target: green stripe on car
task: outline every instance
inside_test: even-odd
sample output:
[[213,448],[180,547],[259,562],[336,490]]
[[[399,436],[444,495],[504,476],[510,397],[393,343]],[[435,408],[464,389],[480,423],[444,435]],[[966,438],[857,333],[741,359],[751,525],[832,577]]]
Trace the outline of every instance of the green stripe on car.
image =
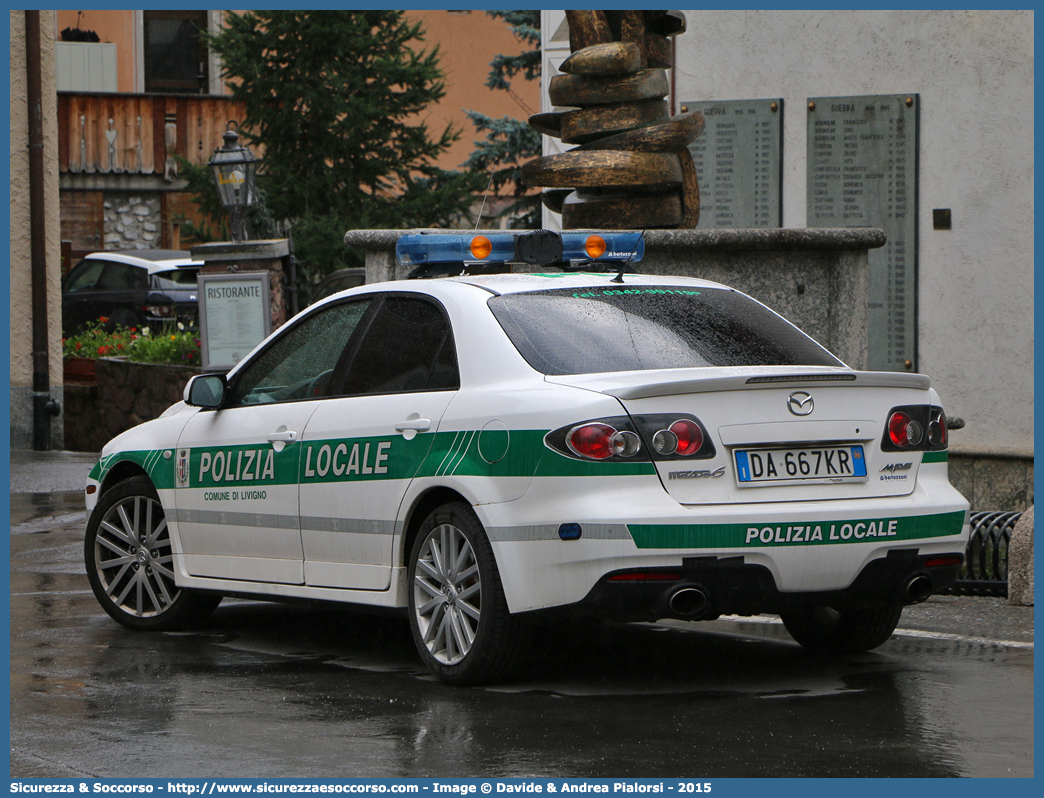
[[881,541],[889,542],[925,539],[960,535],[965,521],[965,512],[959,511],[950,513],[892,518],[885,517],[840,521],[803,521],[798,519],[779,522],[752,524],[627,524],[638,549],[731,549],[747,547],[829,545]]
[[[279,453],[267,442],[247,445],[121,452],[97,462],[89,477],[99,483],[118,462],[132,462],[146,471],[158,489],[175,488],[259,487],[296,484],[403,479],[446,476],[515,477],[655,476],[655,469],[651,462],[586,462],[565,457],[544,446],[545,430],[499,431],[489,436],[476,430],[421,434],[408,441],[400,435],[287,443]],[[183,479],[175,477],[183,457]]]

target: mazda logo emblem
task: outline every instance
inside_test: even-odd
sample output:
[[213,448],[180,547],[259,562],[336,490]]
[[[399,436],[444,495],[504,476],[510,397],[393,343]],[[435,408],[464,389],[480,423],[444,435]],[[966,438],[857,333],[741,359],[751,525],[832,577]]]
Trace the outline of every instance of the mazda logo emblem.
[[814,404],[812,396],[806,392],[798,391],[790,394],[787,401],[787,407],[792,414],[799,416],[806,416],[812,413],[814,408]]

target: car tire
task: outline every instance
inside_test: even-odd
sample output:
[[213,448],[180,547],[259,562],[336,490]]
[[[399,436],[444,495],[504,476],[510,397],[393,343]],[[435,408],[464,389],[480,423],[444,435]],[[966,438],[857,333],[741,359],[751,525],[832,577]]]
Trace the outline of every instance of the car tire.
[[903,610],[902,605],[891,605],[873,609],[836,609],[825,606],[813,606],[781,614],[781,618],[788,632],[803,648],[818,654],[846,654],[861,653],[875,648],[887,641],[896,628]]
[[175,584],[172,549],[163,509],[155,489],[148,477],[140,476],[122,481],[102,495],[88,522],[85,540],[85,562],[90,585],[98,601],[109,616],[127,628],[144,631],[183,629],[201,621],[211,614],[221,601],[221,595],[204,594],[180,588]]
[[414,640],[424,664],[443,682],[456,685],[475,685],[507,680],[516,674],[523,664],[531,627],[508,612],[507,604],[491,545],[473,509],[462,502],[439,507],[425,520],[411,550],[408,567],[409,615]]

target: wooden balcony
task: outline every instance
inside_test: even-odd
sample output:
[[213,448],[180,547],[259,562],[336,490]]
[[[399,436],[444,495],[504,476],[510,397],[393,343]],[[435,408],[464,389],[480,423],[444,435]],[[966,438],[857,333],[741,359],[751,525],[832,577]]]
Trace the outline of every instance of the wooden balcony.
[[58,96],[59,148],[60,172],[74,174],[162,176],[166,182],[173,182],[177,175],[175,155],[179,155],[196,164],[207,164],[216,148],[222,145],[222,135],[230,119],[239,122],[246,116],[243,105],[221,96],[90,93],[60,92]]

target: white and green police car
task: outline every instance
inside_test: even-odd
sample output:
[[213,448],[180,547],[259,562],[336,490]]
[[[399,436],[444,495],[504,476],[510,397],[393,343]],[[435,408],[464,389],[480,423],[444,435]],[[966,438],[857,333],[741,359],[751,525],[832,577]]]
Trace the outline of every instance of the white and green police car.
[[[712,619],[722,614],[777,613],[798,643],[818,652],[863,652],[889,639],[904,605],[919,602],[958,577],[968,535],[967,502],[947,481],[947,423],[938,396],[923,375],[855,371],[764,305],[723,285],[697,279],[624,274],[626,262],[640,259],[645,247],[637,234],[404,235],[397,246],[401,262],[458,275],[361,286],[332,296],[292,319],[228,374],[193,377],[180,404],[109,442],[87,483],[86,571],[107,614],[131,629],[168,630],[200,621],[225,596],[326,600],[407,610],[421,658],[447,683],[475,683],[507,678],[522,661],[533,625],[560,617]],[[564,263],[568,270],[534,274],[476,274],[476,264],[521,260]]]

